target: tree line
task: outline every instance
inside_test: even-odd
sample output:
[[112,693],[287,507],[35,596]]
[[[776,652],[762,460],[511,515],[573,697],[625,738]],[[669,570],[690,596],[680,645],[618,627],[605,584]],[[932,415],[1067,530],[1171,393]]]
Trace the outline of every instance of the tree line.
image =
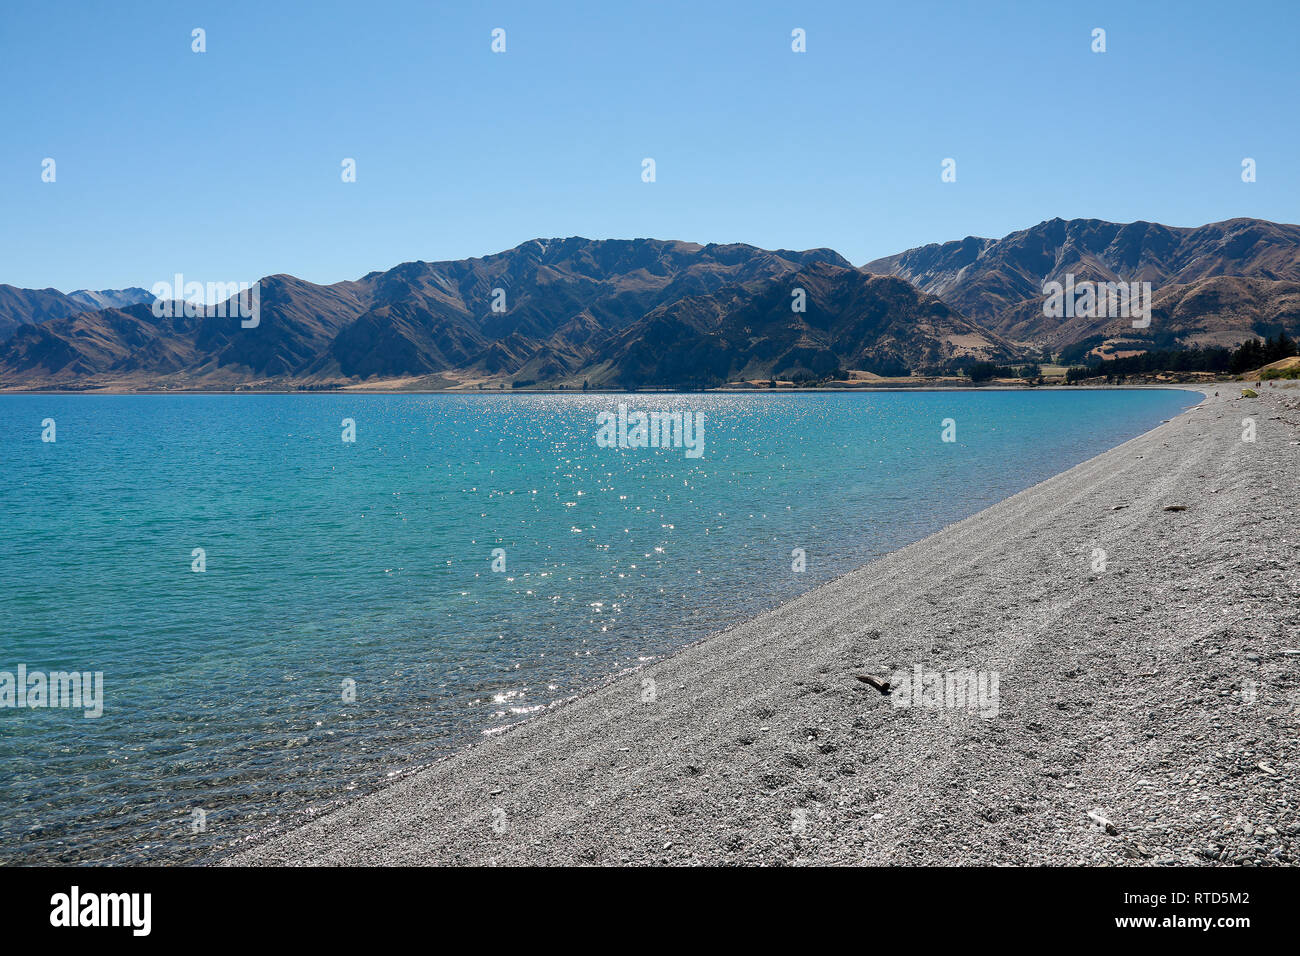
[[1276,337],[1247,341],[1235,349],[1217,347],[1181,349],[1156,349],[1132,356],[1104,360],[1098,357],[1083,366],[1073,366],[1067,369],[1066,382],[1070,384],[1083,379],[1105,376],[1108,380],[1137,375],[1148,375],[1165,372],[1205,372],[1221,374],[1240,374],[1297,354],[1297,344],[1281,330]]

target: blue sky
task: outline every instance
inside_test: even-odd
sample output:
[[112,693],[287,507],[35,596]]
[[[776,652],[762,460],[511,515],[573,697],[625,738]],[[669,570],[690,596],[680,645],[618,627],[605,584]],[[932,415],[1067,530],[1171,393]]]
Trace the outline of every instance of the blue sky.
[[[178,272],[198,281],[240,281],[280,272],[329,283],[414,259],[460,258],[500,251],[537,236],[656,237],[792,248],[833,247],[856,264],[916,245],[973,235],[998,236],[1055,216],[1192,225],[1240,216],[1300,222],[1300,102],[1296,50],[1300,4],[1293,2],[785,2],[327,2],[55,2],[6,6],[0,31],[0,283],[62,289],[149,286]],[[1258,181],[1241,182],[1242,158],[1257,160]],[[806,30],[807,53],[791,52],[791,29]],[[940,182],[941,161],[957,160],[957,182]],[[491,30],[506,29],[506,53],[491,53]],[[190,51],[194,27],[206,29],[207,53]],[[356,159],[357,182],[341,182],[341,161]],[[1107,52],[1090,50],[1095,27],[1106,29]],[[656,183],[640,179],[645,156],[656,159]],[[56,182],[40,181],[45,157],[56,160]]]

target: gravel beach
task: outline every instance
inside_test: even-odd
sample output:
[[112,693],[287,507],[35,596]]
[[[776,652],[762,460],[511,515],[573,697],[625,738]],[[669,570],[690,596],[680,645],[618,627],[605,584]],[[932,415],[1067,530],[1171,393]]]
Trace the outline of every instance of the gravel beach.
[[[226,857],[225,864],[880,864],[1293,865],[1300,850],[1297,726],[1300,722],[1300,536],[1294,525],[1300,491],[1300,388],[1265,383],[1258,398],[1242,398],[1240,384],[1209,385],[1204,401],[1166,424],[895,553],[296,828]],[[941,705],[898,685],[898,676],[965,674],[976,674],[986,694],[977,707],[950,691]],[[895,680],[886,694],[857,675]],[[1242,440],[1246,417],[1255,422],[1256,441]]]

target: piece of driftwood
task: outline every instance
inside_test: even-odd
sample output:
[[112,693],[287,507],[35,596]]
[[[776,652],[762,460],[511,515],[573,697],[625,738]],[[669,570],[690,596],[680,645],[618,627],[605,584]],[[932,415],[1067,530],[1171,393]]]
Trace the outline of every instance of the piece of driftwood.
[[878,690],[883,694],[889,694],[891,686],[890,681],[866,674],[855,675],[859,681],[869,684]]

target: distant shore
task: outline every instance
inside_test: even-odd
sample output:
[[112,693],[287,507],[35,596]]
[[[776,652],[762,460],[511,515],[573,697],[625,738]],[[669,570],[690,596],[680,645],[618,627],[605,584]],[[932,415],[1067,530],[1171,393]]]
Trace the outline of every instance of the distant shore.
[[[1204,385],[1205,400],[1165,424],[924,539],[286,833],[249,845],[224,861],[236,865],[285,864],[1294,864],[1300,847],[1297,727],[1300,718],[1300,621],[1294,517],[1300,504],[1300,387],[1267,383],[1250,399],[1231,383]],[[933,706],[903,696],[897,676],[981,674],[981,707]],[[892,676],[897,683],[887,695],[859,678]],[[1246,418],[1254,422],[1255,442],[1243,441]]]
[[1225,379],[1205,382],[1136,382],[1120,384],[1030,385],[1002,384],[973,385],[969,383],[898,385],[879,385],[844,387],[800,387],[754,388],[721,387],[697,390],[685,390],[669,388],[642,388],[634,390],[619,388],[578,390],[522,388],[518,389],[400,389],[378,388],[293,389],[238,388],[234,389],[138,389],[116,388],[76,389],[21,389],[0,387],[0,395],[140,395],[144,396],[187,395],[440,395],[463,396],[552,395],[565,396],[611,394],[671,395],[714,394],[771,394],[945,391],[1062,391],[1168,388],[1196,391],[1241,385],[1243,379]]

